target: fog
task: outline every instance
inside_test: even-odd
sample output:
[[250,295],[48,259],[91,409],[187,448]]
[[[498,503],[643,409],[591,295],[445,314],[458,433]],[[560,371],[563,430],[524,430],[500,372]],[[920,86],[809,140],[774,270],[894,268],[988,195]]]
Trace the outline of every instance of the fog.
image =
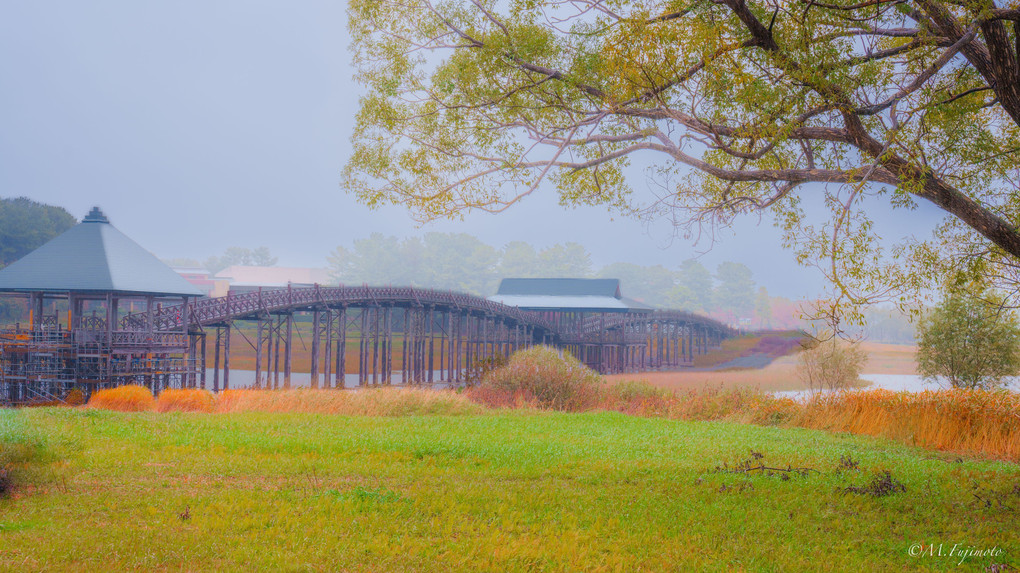
[[[325,266],[328,253],[374,232],[403,237],[434,231],[469,233],[497,248],[513,240],[525,240],[540,248],[573,241],[586,246],[596,267],[621,262],[677,268],[682,261],[696,256],[709,269],[726,260],[744,263],[773,295],[810,299],[824,292],[823,276],[816,270],[797,266],[769,221],[749,217],[699,243],[676,237],[665,220],[648,225],[594,208],[563,209],[551,189],[543,189],[499,216],[473,212],[463,219],[417,226],[401,208],[367,209],[342,191],[339,184],[358,101],[350,60],[343,2],[136,2],[122,1],[5,2],[0,12],[0,193],[62,206],[79,218],[99,204],[116,227],[162,258],[206,258],[232,246],[267,246],[284,266]],[[924,205],[905,222],[895,214],[880,215],[877,227],[891,235],[927,235],[939,217],[938,211]],[[639,199],[652,197],[639,171],[632,180]],[[808,209],[820,209],[818,189],[805,191]]]

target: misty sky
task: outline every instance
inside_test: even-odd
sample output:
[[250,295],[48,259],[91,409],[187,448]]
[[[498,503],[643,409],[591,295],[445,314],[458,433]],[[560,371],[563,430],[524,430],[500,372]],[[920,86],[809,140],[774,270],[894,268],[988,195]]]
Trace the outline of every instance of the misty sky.
[[[360,89],[352,80],[344,3],[317,1],[264,2],[254,1],[0,1],[0,197],[23,196],[64,207],[80,219],[94,203],[102,207],[116,227],[159,256],[204,258],[231,246],[268,246],[284,266],[324,266],[327,253],[375,231],[402,237],[432,231],[471,233],[497,247],[513,240],[526,240],[540,247],[574,240],[588,247],[597,266],[618,261],[673,267],[704,250],[683,239],[672,240],[667,223],[647,227],[636,221],[611,217],[603,209],[563,209],[550,192],[538,193],[503,215],[472,214],[463,222],[443,222],[418,228],[401,209],[368,210],[343,193],[339,185],[341,169],[350,151],[349,139]],[[755,281],[775,295],[810,297],[822,293],[821,274],[795,265],[792,253],[781,250],[779,232],[750,217],[732,231],[722,231],[711,251],[700,260],[711,269],[724,260],[743,262],[753,270]],[[879,230],[926,236],[940,215],[926,204],[919,211],[890,213],[880,219]],[[634,186],[641,192],[646,184],[639,173]]]

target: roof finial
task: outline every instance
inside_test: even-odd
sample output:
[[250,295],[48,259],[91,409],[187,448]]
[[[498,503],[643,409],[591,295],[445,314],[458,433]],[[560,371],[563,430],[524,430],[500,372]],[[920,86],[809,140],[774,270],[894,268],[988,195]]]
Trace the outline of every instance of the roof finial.
[[110,224],[108,219],[98,206],[94,206],[90,212],[86,215],[82,222],[88,222],[105,223]]

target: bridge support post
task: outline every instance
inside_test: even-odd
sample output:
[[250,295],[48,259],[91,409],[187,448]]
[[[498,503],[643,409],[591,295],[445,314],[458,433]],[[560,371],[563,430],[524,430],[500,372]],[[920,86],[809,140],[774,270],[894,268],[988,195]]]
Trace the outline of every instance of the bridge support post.
[[346,388],[346,308],[342,307],[338,310],[337,317],[337,335],[335,363],[336,367],[335,380],[335,388]]
[[333,309],[327,308],[325,312],[326,323],[324,329],[325,337],[323,363],[323,387],[328,389],[331,385],[332,361],[332,348],[334,327],[335,313]]
[[293,336],[294,316],[293,312],[288,312],[286,316],[286,326],[284,346],[284,389],[291,389],[292,361],[293,346],[292,342]]
[[378,306],[371,309],[372,317],[372,360],[371,364],[372,372],[372,386],[379,385],[380,332],[380,310]]
[[229,390],[229,384],[230,358],[230,346],[232,322],[227,322],[225,330],[225,335],[223,347],[223,390]]
[[449,364],[450,380],[458,383],[462,380],[460,363],[461,341],[462,315],[459,311],[450,314],[450,326],[451,346],[448,360]]
[[280,350],[284,319],[285,315],[277,315],[275,321],[271,322],[272,330],[271,335],[274,345],[271,355],[273,358],[273,389],[279,389],[280,385]]
[[217,326],[214,347],[213,389],[213,393],[219,393],[220,380],[221,350],[223,334],[223,326]]
[[310,387],[316,390],[319,386],[319,361],[320,329],[320,322],[321,314],[318,309],[313,309],[312,314],[312,329],[311,352],[310,381]]
[[445,309],[440,312],[440,327],[439,350],[439,358],[438,362],[439,372],[439,379],[441,382],[446,380],[445,357],[445,348],[448,337],[447,321],[449,314]]
[[368,355],[365,351],[367,347],[366,342],[368,334],[368,309],[362,307],[358,312],[361,316],[361,334],[358,338],[358,385],[363,386],[367,380],[368,369],[366,364],[367,360],[364,358]]
[[407,385],[409,381],[408,371],[410,350],[409,344],[411,317],[409,307],[402,309],[402,317],[403,321],[402,325],[401,348],[401,364],[400,368],[401,374],[401,384]]
[[263,317],[258,317],[256,325],[256,337],[255,360],[255,378],[254,382],[255,388],[261,388],[262,361],[263,353],[262,354],[263,340]]
[[202,390],[206,390],[207,350],[206,348],[207,344],[206,334],[203,332],[200,336],[200,371],[199,369],[200,387]]
[[381,363],[382,374],[381,376],[383,385],[390,385],[392,372],[392,307],[386,306],[382,311],[382,330],[381,334],[382,340]]

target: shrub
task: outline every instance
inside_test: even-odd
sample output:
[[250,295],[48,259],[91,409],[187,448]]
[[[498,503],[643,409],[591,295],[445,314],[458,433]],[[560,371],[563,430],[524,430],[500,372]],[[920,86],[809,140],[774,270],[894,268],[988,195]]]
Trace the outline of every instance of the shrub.
[[481,383],[488,374],[497,369],[505,367],[509,361],[505,355],[499,353],[485,358],[474,360],[465,372],[463,386],[469,388],[474,387]]
[[503,407],[527,404],[536,407],[567,411],[581,411],[595,408],[602,397],[603,379],[570,355],[545,346],[536,346],[515,353],[505,366],[491,371],[477,388],[470,390],[469,395],[473,400],[494,407]]
[[147,388],[136,385],[126,385],[110,389],[100,390],[94,393],[88,403],[88,407],[126,412],[149,411],[155,409],[156,401],[152,394]]
[[797,364],[797,374],[813,392],[824,390],[837,391],[859,386],[859,376],[867,360],[867,355],[856,343],[852,344],[834,337],[828,340],[813,339],[805,350],[798,355]]
[[160,412],[169,412],[173,411],[186,412],[213,412],[215,405],[215,398],[209,391],[198,389],[166,389],[161,392],[157,400],[156,408]]
[[918,322],[918,371],[928,379],[946,378],[954,388],[988,388],[1000,385],[1004,377],[1020,373],[1020,329],[1011,313],[1002,309],[999,299],[987,292],[978,295],[949,294],[942,303]]

